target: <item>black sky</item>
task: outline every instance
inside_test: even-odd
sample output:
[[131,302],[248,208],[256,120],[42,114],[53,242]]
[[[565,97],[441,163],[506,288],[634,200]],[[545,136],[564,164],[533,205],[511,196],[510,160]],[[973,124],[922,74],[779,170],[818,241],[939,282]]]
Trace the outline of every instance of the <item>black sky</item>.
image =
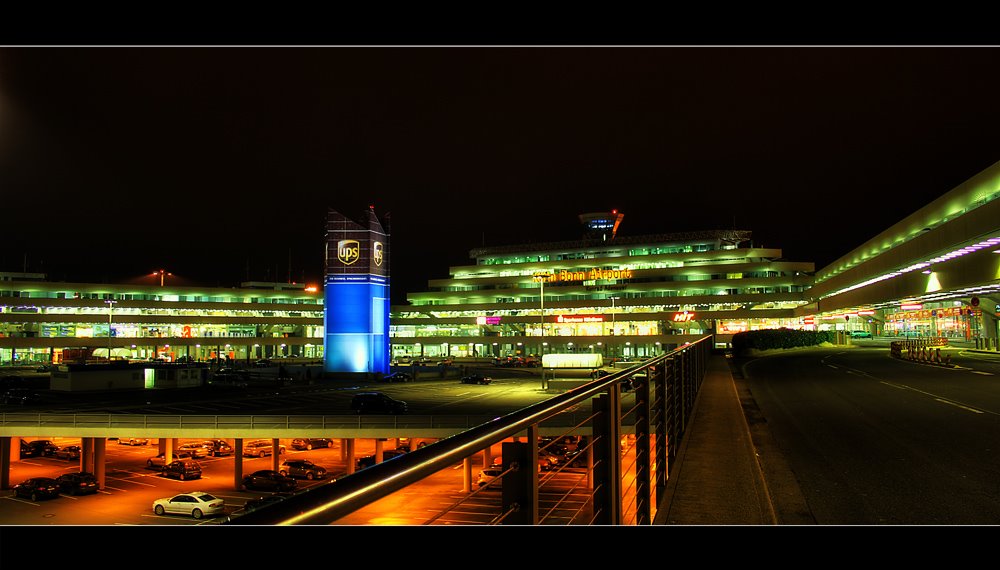
[[162,267],[193,283],[236,287],[243,280],[321,281],[326,208],[358,217],[371,203],[379,215],[391,214],[393,304],[447,274],[449,266],[469,263],[468,251],[479,246],[579,238],[578,213],[616,208],[625,214],[621,235],[737,227],[752,230],[755,244],[784,249],[785,258],[824,266],[1000,159],[1000,49],[989,47],[76,47],[0,47],[0,271],[43,271],[55,280],[123,282]]

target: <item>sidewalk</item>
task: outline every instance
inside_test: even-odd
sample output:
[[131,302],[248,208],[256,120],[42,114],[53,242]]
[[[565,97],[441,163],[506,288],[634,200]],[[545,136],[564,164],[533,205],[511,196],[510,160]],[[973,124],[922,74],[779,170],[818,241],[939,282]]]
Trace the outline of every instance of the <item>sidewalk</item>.
[[772,500],[744,409],[747,402],[741,402],[741,390],[734,379],[725,357],[721,355],[712,355],[693,410],[693,415],[676,458],[670,468],[666,496],[653,520],[656,525],[769,525],[782,524]]

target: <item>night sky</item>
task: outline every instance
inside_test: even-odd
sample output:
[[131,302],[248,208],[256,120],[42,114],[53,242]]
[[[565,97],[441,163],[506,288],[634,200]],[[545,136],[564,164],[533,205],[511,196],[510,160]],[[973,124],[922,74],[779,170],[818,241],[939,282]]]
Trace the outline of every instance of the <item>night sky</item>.
[[174,283],[233,287],[246,280],[321,282],[327,208],[358,218],[371,205],[391,222],[393,304],[469,261],[470,248],[579,238],[578,213],[617,209],[625,214],[619,235],[734,228],[752,230],[755,245],[781,248],[787,260],[814,262],[819,269],[1000,159],[1000,49],[991,47],[422,47],[0,47],[0,271],[42,271],[55,281],[129,282],[162,268],[175,274]]

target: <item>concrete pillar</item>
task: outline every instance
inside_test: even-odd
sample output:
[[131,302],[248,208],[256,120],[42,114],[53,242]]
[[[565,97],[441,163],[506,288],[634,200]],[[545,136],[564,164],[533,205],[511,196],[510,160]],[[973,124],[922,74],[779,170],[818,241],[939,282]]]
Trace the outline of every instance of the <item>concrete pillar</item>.
[[492,458],[492,446],[488,446],[483,451],[483,457],[482,466],[484,469],[490,467],[492,464],[493,459]]
[[157,447],[158,453],[165,453],[167,449],[167,439],[160,437],[158,440]]
[[243,438],[236,438],[233,443],[234,455],[234,488],[239,491],[242,486],[243,470]]
[[347,439],[345,438],[339,438],[340,448],[340,457],[341,461],[346,461],[347,457],[347,443],[346,445]]
[[384,438],[375,438],[375,463],[381,463],[384,458]]
[[472,491],[472,456],[463,459],[463,492],[468,493]]
[[98,485],[98,489],[104,489],[106,480],[106,449],[107,439],[103,437],[98,438],[94,438],[93,444],[94,452],[93,458],[94,460],[94,469],[92,472],[97,479]]
[[348,438],[346,441],[346,473],[351,474],[355,472],[355,438]]
[[165,455],[164,459],[165,461],[164,465],[171,463],[173,460],[173,451],[177,448],[178,444],[178,438],[162,438],[166,440],[166,447],[164,450]]
[[10,447],[8,451],[5,455],[10,462],[20,461],[20,450],[23,440],[21,437],[15,436],[11,437]]
[[12,451],[14,448],[13,443],[17,443],[19,447],[20,438],[5,436],[0,438],[0,489],[6,490],[10,488],[10,469],[12,461]]
[[280,440],[276,438],[272,440],[271,470],[278,471],[280,466],[281,461],[280,450]]
[[81,469],[86,472],[94,473],[94,450],[95,438],[88,437],[86,438],[81,438]]

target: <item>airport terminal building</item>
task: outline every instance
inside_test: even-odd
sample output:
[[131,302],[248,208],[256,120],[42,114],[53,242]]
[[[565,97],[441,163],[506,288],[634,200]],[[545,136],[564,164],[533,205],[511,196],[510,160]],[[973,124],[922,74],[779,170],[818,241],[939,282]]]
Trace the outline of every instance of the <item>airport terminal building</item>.
[[[449,277],[430,279],[424,291],[407,293],[408,304],[389,307],[389,349],[392,357],[483,358],[570,353],[599,353],[609,358],[650,356],[711,333],[723,347],[738,332],[779,328],[826,330],[887,337],[934,336],[966,341],[988,339],[997,347],[1000,303],[1000,161],[818,271],[812,262],[785,260],[780,249],[754,246],[750,231],[733,229],[632,236],[618,234],[624,215],[615,211],[580,214],[581,232],[573,240],[471,249],[469,264],[449,268]],[[272,358],[323,360],[327,315],[322,287],[290,283],[244,283],[238,288],[200,287],[52,282],[36,273],[0,273],[0,365],[97,360],[238,361]]]
[[[723,342],[740,330],[813,326],[791,312],[805,303],[803,292],[810,284],[813,263],[783,261],[780,249],[753,247],[750,231],[728,230],[637,236],[617,236],[623,214],[609,212],[580,215],[584,236],[572,241],[475,249],[469,253],[475,264],[450,268],[450,278],[430,280],[426,291],[407,294],[409,305],[390,307],[391,357],[447,358],[543,355],[554,352],[598,352],[610,357],[645,357],[712,332]],[[238,361],[265,358],[323,359],[324,292],[300,284],[244,283],[239,289],[49,282],[40,274],[6,274],[0,280],[0,363],[63,362],[85,350],[92,358],[111,358],[209,361],[219,357]]]
[[394,356],[463,357],[543,355],[549,353],[596,352],[608,358],[649,356],[712,332],[722,344],[738,331],[769,328],[813,326],[792,314],[794,309],[806,303],[802,293],[810,285],[813,263],[784,261],[780,249],[753,247],[750,231],[724,230],[637,236],[616,235],[624,215],[614,211],[582,214],[583,237],[577,240],[483,248],[470,251],[471,264],[450,268],[450,278],[430,280],[426,291],[406,295],[411,305],[393,308],[392,331]]

